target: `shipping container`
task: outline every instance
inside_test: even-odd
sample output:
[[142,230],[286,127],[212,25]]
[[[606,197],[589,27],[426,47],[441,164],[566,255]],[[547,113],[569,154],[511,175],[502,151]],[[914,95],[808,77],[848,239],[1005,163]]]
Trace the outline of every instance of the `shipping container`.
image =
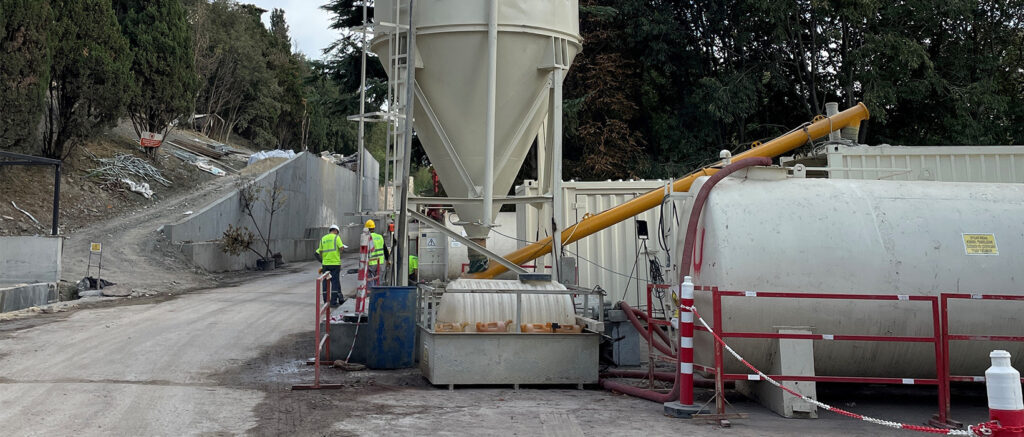
[[917,181],[1021,183],[1024,179],[1024,146],[892,146],[888,145],[872,146],[861,145],[855,146],[832,144],[828,146],[827,157],[830,179],[859,179]]
[[[660,220],[661,208],[655,208],[571,244],[565,245],[566,257],[575,257],[578,268],[578,285],[589,288],[600,286],[608,292],[607,302],[626,301],[633,305],[646,302],[646,285],[651,279],[651,264],[654,260],[667,276],[670,254],[663,246],[672,247],[675,238],[661,232]],[[610,181],[596,182],[563,182],[565,225],[570,226],[582,220],[588,215],[594,215],[652,190],[664,188],[669,181],[651,180]],[[516,216],[519,248],[550,235],[550,203],[518,204]],[[542,194],[536,181],[528,180],[516,188],[516,196],[537,196]],[[551,258],[549,254],[532,262],[530,270],[550,272]],[[637,225],[638,220],[646,221],[648,236],[646,240],[638,236]],[[673,203],[669,201],[664,212],[666,220],[677,220],[679,216],[672,213]]]

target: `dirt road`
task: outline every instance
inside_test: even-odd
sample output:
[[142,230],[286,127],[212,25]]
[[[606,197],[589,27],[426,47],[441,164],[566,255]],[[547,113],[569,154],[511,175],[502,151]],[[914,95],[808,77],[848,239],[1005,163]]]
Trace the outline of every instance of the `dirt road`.
[[[417,370],[345,372],[325,369],[325,381],[344,384],[344,389],[315,392],[289,390],[292,384],[310,382],[313,373],[303,360],[312,354],[312,298],[310,279],[314,264],[302,264],[280,270],[238,286],[190,293],[152,303],[86,309],[46,319],[46,323],[0,331],[0,435],[289,435],[375,436],[382,435],[540,435],[555,436],[648,435],[739,436],[842,435],[851,436],[912,435],[825,413],[820,420],[785,420],[750,402],[730,397],[736,411],[748,413],[749,419],[735,420],[732,429],[663,417],[660,405],[595,389],[581,390],[561,388],[512,390],[508,387],[442,389],[429,386]],[[823,400],[859,412],[921,424],[935,410],[932,389],[911,387],[901,391],[873,389],[855,394],[819,391]],[[984,397],[976,392],[953,406],[964,421],[984,417]]]
[[99,242],[103,244],[103,277],[127,289],[144,289],[162,292],[172,292],[214,286],[218,277],[193,267],[183,259],[177,247],[171,246],[158,231],[161,226],[172,223],[184,217],[183,213],[190,210],[196,211],[232,190],[235,176],[228,176],[207,182],[190,191],[176,195],[105,220],[91,224],[68,235],[64,245],[63,264],[63,279],[76,282],[86,275],[90,242]]

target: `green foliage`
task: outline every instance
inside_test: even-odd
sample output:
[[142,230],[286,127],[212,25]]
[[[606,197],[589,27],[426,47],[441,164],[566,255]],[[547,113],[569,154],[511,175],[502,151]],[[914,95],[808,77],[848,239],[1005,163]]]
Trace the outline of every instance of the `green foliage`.
[[127,43],[121,34],[110,0],[52,0],[51,5],[55,16],[48,43],[52,54],[52,60],[44,126],[42,154],[52,158],[65,159],[81,140],[113,125],[123,113],[129,93],[131,56]]
[[0,149],[28,150],[35,139],[43,107],[49,75],[50,60],[47,37],[52,20],[49,2],[34,0],[0,0],[0,109]]
[[131,70],[133,78],[128,112],[137,134],[141,136],[142,132],[167,133],[172,122],[191,112],[198,84],[192,50],[192,43],[186,9],[180,0],[114,0],[122,31],[130,46],[133,59]]
[[[838,101],[843,108],[864,100],[872,112],[872,120],[862,130],[866,143],[923,144],[1024,144],[1024,4],[1018,0],[884,2],[876,0],[748,0],[736,2],[705,0],[666,2],[651,0],[581,0],[581,16],[584,51],[576,59],[566,83],[566,158],[583,165],[566,166],[569,178],[590,179],[619,176],[672,177],[716,158],[720,149],[736,149],[777,136],[823,112],[825,101]],[[633,150],[644,159],[623,160],[623,150]],[[618,101],[635,103],[635,111],[625,111]]]

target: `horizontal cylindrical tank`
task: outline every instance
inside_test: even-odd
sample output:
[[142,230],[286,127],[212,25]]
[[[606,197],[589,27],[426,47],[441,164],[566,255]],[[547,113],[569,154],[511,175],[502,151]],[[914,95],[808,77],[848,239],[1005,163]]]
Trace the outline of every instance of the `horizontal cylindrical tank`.
[[507,293],[492,293],[488,290],[501,291],[521,290],[526,291],[562,291],[567,289],[562,285],[554,282],[540,283],[526,283],[515,280],[484,280],[460,278],[449,283],[440,303],[436,321],[444,323],[468,323],[466,331],[475,331],[476,323],[502,322],[519,320],[522,324],[533,324],[558,323],[564,325],[575,324],[575,311],[571,297],[567,294],[540,294],[527,292],[522,294],[522,316],[517,320],[516,313],[516,294],[511,292]]
[[[822,293],[891,294],[937,297],[941,292],[1024,295],[1024,184],[959,183],[789,178],[779,169],[754,168],[723,180],[711,192],[698,228],[691,270],[696,285],[719,287],[723,290]],[[724,330],[731,332],[775,332],[782,328],[805,327],[816,334],[851,334],[905,336],[933,336],[933,315],[928,302],[823,300],[746,297],[724,297]],[[814,368],[818,375],[850,376],[929,377],[935,375],[935,355],[932,343],[898,343],[814,341]],[[1023,302],[1002,301],[953,300],[949,307],[949,331],[962,334],[1021,335]],[[997,348],[1013,352],[1017,366],[1024,364],[1024,344],[957,340],[950,347],[951,372],[958,375],[982,375],[988,364],[988,352]],[[727,339],[747,359],[763,367],[772,360],[772,340]],[[710,336],[697,335],[698,364],[713,364]],[[711,294],[698,292],[697,308],[709,323],[713,321]],[[729,371],[747,373],[738,362],[727,356]],[[695,194],[708,178],[700,178],[690,191]],[[684,218],[689,216],[690,205],[683,206]]]

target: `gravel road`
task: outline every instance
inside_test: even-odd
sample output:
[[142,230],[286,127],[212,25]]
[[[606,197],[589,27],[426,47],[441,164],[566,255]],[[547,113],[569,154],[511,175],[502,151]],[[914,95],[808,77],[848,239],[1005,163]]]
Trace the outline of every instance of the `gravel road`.
[[[254,277],[244,284],[153,299],[152,303],[133,302],[35,318],[34,323],[0,326],[0,434],[16,436],[69,435],[220,436],[224,435],[377,436],[404,435],[601,436],[609,435],[772,436],[809,435],[877,436],[913,435],[822,412],[820,420],[785,420],[733,394],[731,410],[749,414],[728,429],[698,421],[685,421],[663,417],[660,405],[596,389],[482,387],[447,389],[430,386],[416,370],[347,372],[325,368],[323,382],[344,384],[341,390],[291,391],[291,385],[311,382],[313,370],[303,362],[312,352],[312,275],[316,264],[306,263]],[[844,387],[818,390],[823,400],[857,412],[922,424],[935,410],[933,387],[884,388],[876,386],[847,392]],[[954,394],[954,410],[959,418],[973,424],[985,417],[984,394],[976,389]],[[701,391],[700,399],[709,399],[710,393]],[[345,270],[355,264],[348,258]],[[345,276],[347,288],[354,279]]]
[[225,432],[236,433],[256,426],[254,408],[265,396],[260,389],[224,386],[213,375],[257,357],[265,345],[297,333],[308,332],[312,324],[311,279],[316,265],[305,263],[241,286],[195,292],[159,303],[80,310],[63,319],[24,330],[0,333],[0,427],[6,435],[177,435]]

